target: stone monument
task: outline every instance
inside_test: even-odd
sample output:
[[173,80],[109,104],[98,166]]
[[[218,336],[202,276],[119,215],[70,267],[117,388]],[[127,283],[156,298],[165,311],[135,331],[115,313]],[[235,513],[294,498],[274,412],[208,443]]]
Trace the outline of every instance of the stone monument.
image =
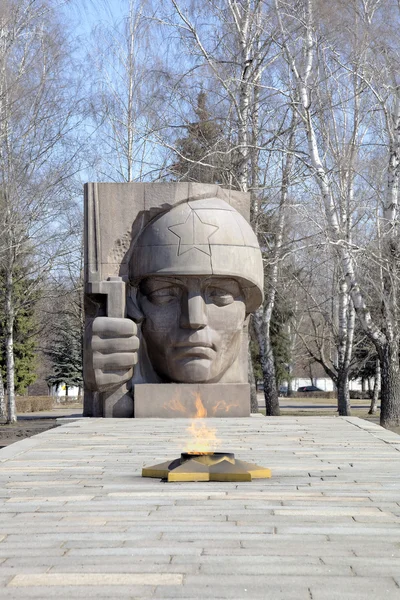
[[85,334],[84,366],[85,394],[84,415],[89,416],[120,417],[185,417],[202,416],[248,416],[250,412],[249,387],[247,380],[247,323],[249,314],[261,305],[263,294],[263,270],[261,254],[257,239],[248,222],[249,212],[249,195],[211,185],[186,183],[150,184],[127,183],[123,184],[91,183],[85,185]]

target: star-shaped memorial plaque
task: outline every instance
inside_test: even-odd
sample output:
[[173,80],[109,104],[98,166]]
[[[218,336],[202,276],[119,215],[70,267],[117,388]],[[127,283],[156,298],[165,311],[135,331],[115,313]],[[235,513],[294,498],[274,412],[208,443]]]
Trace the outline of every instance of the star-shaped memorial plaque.
[[178,256],[183,254],[194,248],[208,255],[212,255],[209,244],[209,238],[220,228],[217,226],[209,224],[203,222],[195,211],[193,209],[189,214],[185,222],[171,226],[167,228],[179,238]]

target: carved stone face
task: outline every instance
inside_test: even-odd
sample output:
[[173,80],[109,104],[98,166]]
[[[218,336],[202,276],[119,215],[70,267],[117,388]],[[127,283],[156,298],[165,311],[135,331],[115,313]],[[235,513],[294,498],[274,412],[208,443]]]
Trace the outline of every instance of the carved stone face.
[[146,342],[148,355],[154,369],[160,377],[167,381],[187,383],[202,382],[218,382],[237,357],[240,349],[241,335],[246,314],[246,309],[243,293],[237,279],[214,276],[168,276],[158,275],[146,278],[140,284],[138,294],[139,305],[144,317],[142,325],[142,333]]

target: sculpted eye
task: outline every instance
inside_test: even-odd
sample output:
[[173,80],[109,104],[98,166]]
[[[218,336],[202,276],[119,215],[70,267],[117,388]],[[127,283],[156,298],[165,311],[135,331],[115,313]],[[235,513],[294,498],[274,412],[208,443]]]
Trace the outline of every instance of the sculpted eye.
[[181,292],[180,287],[168,287],[153,291],[147,294],[147,298],[154,304],[160,305],[169,303],[173,302],[178,298],[180,298]]
[[207,295],[214,304],[221,306],[228,305],[234,301],[234,297],[231,292],[228,291],[221,288],[213,287],[209,287],[207,291]]

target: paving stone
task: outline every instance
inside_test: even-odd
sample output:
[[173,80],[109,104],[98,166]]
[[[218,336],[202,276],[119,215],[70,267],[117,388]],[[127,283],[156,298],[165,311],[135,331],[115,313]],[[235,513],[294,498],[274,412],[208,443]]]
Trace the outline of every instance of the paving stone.
[[40,600],[54,600],[55,596],[59,600],[77,600],[91,598],[98,600],[108,600],[118,598],[122,598],[132,600],[141,600],[144,598],[154,598],[155,589],[162,589],[149,586],[90,586],[74,586],[72,589],[70,586],[60,587],[36,586],[38,587],[9,587],[1,589],[1,598],[7,600],[24,600],[32,598]]
[[398,527],[394,524],[389,527],[380,527],[372,525],[368,523],[363,526],[360,524],[357,525],[353,522],[349,521],[349,524],[345,526],[327,525],[329,524],[304,527],[305,526],[279,526],[278,533],[295,535],[320,534],[324,534],[330,536],[338,535],[345,536],[376,536],[382,539],[393,536],[398,540],[400,537],[400,526]]
[[[208,540],[202,539],[192,540],[190,543],[190,548],[197,549],[198,552],[204,552],[206,548],[212,548],[219,552],[223,549],[227,548],[230,550],[235,548],[240,549],[241,547],[241,543],[239,539],[227,539],[223,539],[215,540],[216,539]],[[154,541],[155,540],[133,542],[127,541],[123,546],[136,548],[144,550],[146,549],[156,551],[161,547],[165,548],[165,540],[163,537],[163,543],[160,545],[160,540]],[[173,546],[170,544],[167,548],[171,549],[175,548],[177,551],[181,551],[189,546],[184,542],[179,542]]]
[[[397,558],[396,564],[383,561],[380,564],[377,560],[375,564],[368,564],[354,563],[351,560],[351,565],[353,573],[358,576],[367,577],[385,577],[390,576],[395,577],[399,575],[400,569],[400,560]],[[399,598],[400,596],[400,588],[399,590]]]
[[297,563],[287,564],[282,563],[262,564],[255,560],[253,564],[236,563],[228,560],[224,563],[200,563],[200,574],[222,577],[228,575],[236,576],[234,578],[240,578],[251,575],[255,578],[259,577],[261,573],[263,577],[269,576],[280,577],[284,580],[288,576],[299,576],[303,578],[319,576],[328,577],[335,575],[346,576],[352,576],[353,574],[349,566],[341,565],[310,565],[304,564],[301,560]]
[[56,565],[52,565],[48,573],[54,571],[58,573],[96,573],[119,574],[122,572],[125,574],[176,574],[180,575],[195,574],[199,572],[200,566],[197,561],[192,563],[183,565],[172,564],[169,562],[160,562],[160,557],[156,557],[155,561],[136,561],[125,559],[121,559],[113,563],[107,563],[103,560],[97,563],[87,561],[83,564],[79,564],[76,560],[69,564],[64,560]]
[[[192,554],[200,556],[202,550],[202,546],[192,547],[189,545],[182,544],[181,547],[168,545],[166,546],[160,543],[158,548],[152,547],[130,547],[126,546],[115,548],[104,548],[100,547],[92,548],[84,548],[72,549],[68,551],[68,556],[72,557],[89,556],[103,557],[122,556],[148,556],[150,560],[155,557],[161,555],[166,555],[170,556],[182,552],[186,554]],[[105,557],[105,562],[108,562]]]
[[335,517],[335,522],[337,521],[337,517],[346,516],[352,517],[362,515],[373,516],[383,516],[382,512],[380,511],[378,507],[356,507],[331,507],[327,508],[321,507],[304,507],[295,509],[291,508],[279,508],[274,510],[274,515],[288,517],[292,516],[299,517],[303,517],[311,515],[315,517],[319,516],[324,517]]
[[[0,453],[0,532],[0,598],[109,598],[254,598],[296,600],[400,599],[400,477],[400,438],[356,418],[263,418],[253,419],[223,419],[207,421],[217,429],[222,445],[244,460],[254,461],[273,470],[272,479],[249,482],[184,483],[170,484],[140,477],[141,467],[178,456],[186,441],[188,422],[183,420],[87,419],[68,424],[30,439],[30,444],[16,443],[12,452]],[[152,577],[181,577],[178,582],[171,578],[158,585]]]
[[0,548],[2,551],[9,550],[13,550],[33,548],[39,549],[48,548],[61,548],[61,542],[56,542],[49,540],[42,540],[40,536],[36,535],[34,537],[28,536],[27,537],[26,541],[16,542],[11,542],[7,539],[0,544]]
[[[276,543],[272,546],[264,547],[256,544],[254,547],[243,544],[240,548],[231,548],[228,557],[252,557],[255,559],[265,557],[275,559],[275,558],[300,557],[303,561],[310,557],[321,557],[319,556],[332,557],[340,556],[351,557],[355,556],[351,545],[347,546],[343,544],[336,545],[328,542],[324,546],[319,543],[309,545],[305,543],[300,547],[292,542],[284,543]],[[214,556],[221,553],[220,549],[212,547],[203,549],[202,557],[207,555]],[[174,562],[178,558],[174,556],[173,558]]]
[[257,585],[257,581],[253,581],[252,585],[246,587],[240,584],[235,585],[211,586],[187,585],[176,587],[160,587],[155,589],[154,598],[161,598],[167,600],[174,600],[180,598],[194,600],[203,600],[207,599],[218,600],[243,600],[246,598],[257,600],[311,600],[311,596],[308,588],[298,586],[295,590],[290,586],[283,583],[279,586],[272,586],[266,583],[263,585]]
[[[110,555],[105,562],[104,555],[83,555],[78,558],[66,554],[58,556],[46,556],[40,555],[31,557],[28,555],[8,558],[2,565],[2,568],[10,568],[14,569],[14,574],[21,572],[25,572],[32,567],[43,569],[47,572],[51,569],[61,573],[64,568],[73,572],[82,570],[90,572],[90,568],[101,568],[103,573],[106,569],[113,571],[120,572],[123,565],[129,564],[140,565],[154,565],[152,564],[165,565],[170,564],[171,560],[171,556],[167,554],[155,554],[150,558],[148,554],[142,555],[137,554],[117,555]],[[183,572],[186,565],[182,565]]]
[[311,585],[310,589],[312,600],[359,600],[363,599],[386,600],[399,600],[400,596],[400,590],[393,580],[386,578],[375,578],[371,577],[365,578],[355,577],[350,581],[343,580],[335,581],[330,581]]
[[21,557],[25,556],[33,558],[39,556],[47,556],[52,557],[57,556],[61,556],[65,554],[65,550],[61,548],[54,548],[38,547],[34,548],[30,547],[23,547],[19,546],[14,550],[5,546],[4,549],[0,546],[0,558]]
[[115,548],[121,546],[121,542],[116,540],[104,540],[100,542],[97,540],[69,540],[62,543],[62,548],[66,550],[74,549],[81,548],[79,549],[92,548],[100,548],[98,547],[107,548]]
[[[40,534],[40,540],[47,541],[60,542],[75,540],[81,541],[83,540],[104,542],[102,541],[119,541],[121,544],[129,540],[146,539],[151,539],[150,535],[143,532],[135,533],[133,532],[129,534],[125,533],[117,533],[111,532],[107,533],[87,532],[80,532],[68,531],[60,533],[50,533],[42,531]],[[10,543],[23,541],[24,535],[10,534],[7,539],[8,539]],[[160,535],[159,532],[154,532],[153,538]]]
[[12,578],[7,587],[32,587],[39,586],[64,587],[68,586],[72,587],[77,586],[147,586],[177,585],[182,584],[183,578],[183,574],[149,573],[53,573],[38,574],[31,573],[19,574]]

